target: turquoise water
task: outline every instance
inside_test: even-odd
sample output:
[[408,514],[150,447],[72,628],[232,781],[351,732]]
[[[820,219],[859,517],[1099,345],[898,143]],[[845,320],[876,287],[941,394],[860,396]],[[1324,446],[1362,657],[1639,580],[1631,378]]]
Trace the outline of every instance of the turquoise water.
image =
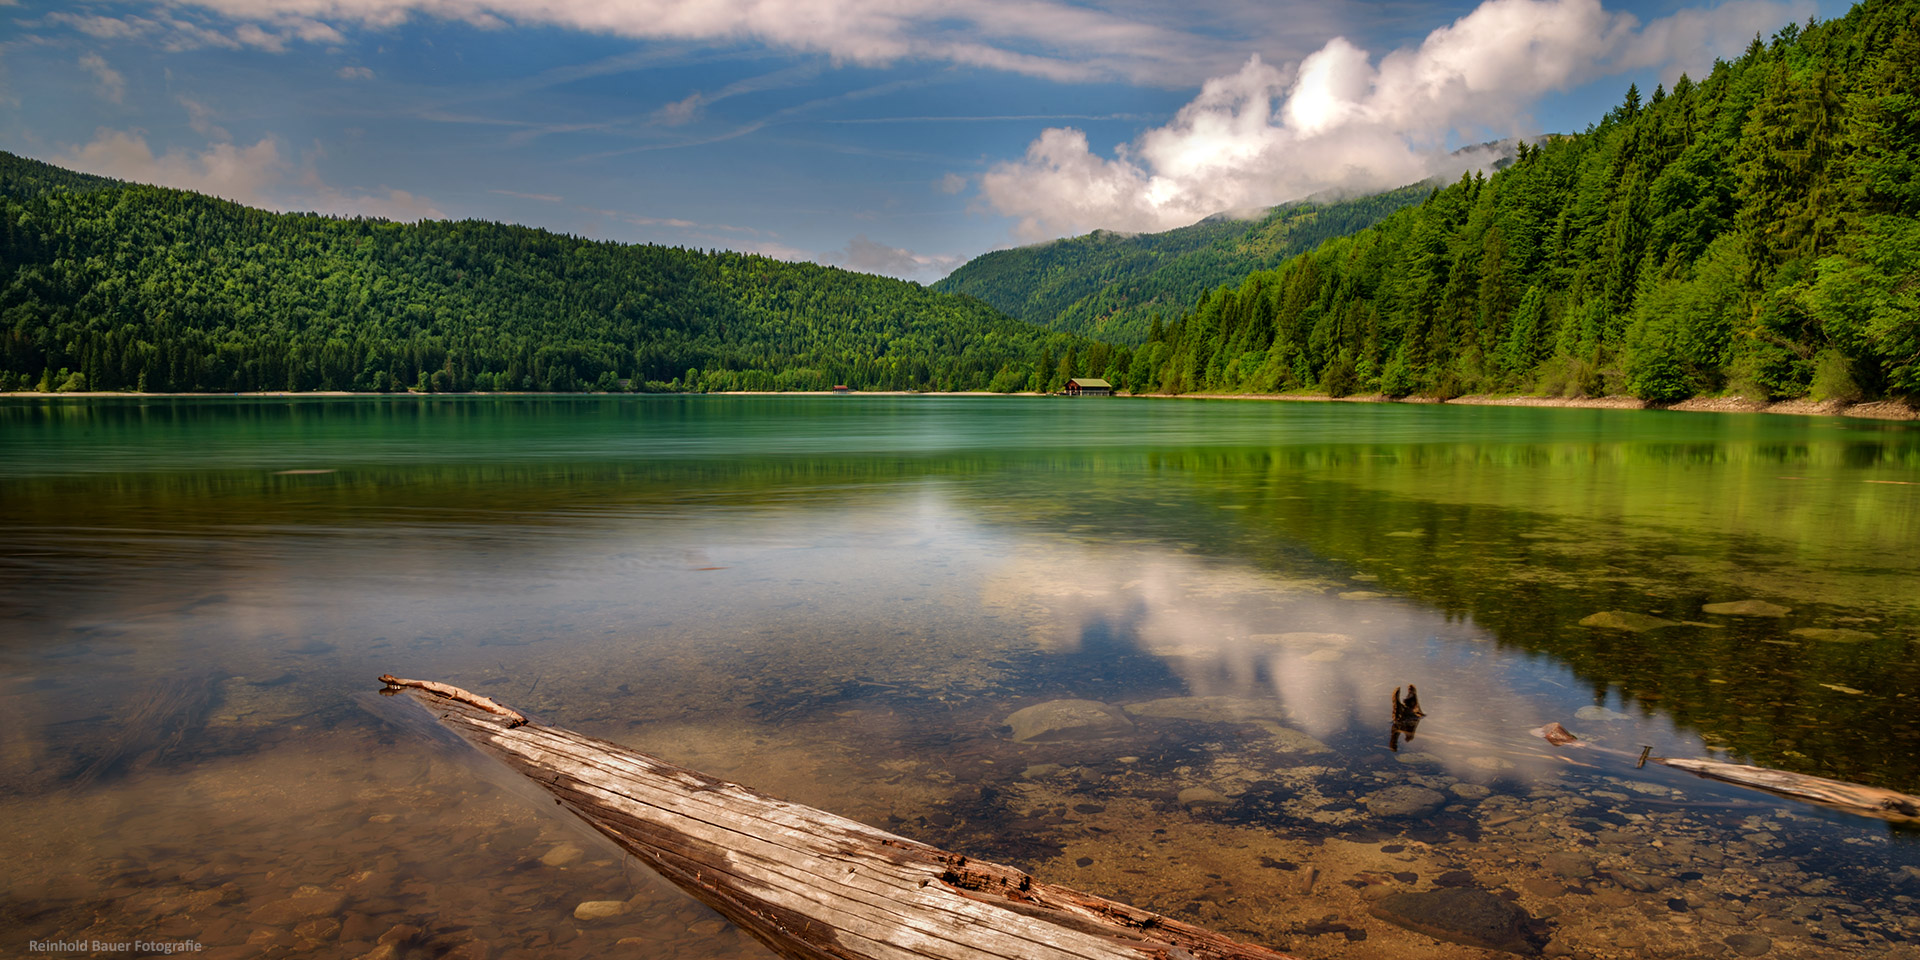
[[[1636,755],[1719,757],[1919,793],[1920,429],[1840,419],[1420,405],[890,397],[586,397],[0,402],[0,678],[16,721],[0,733],[12,862],[0,927],[30,938],[190,938],[240,957],[276,951],[360,957],[384,938],[418,954],[763,956],[763,949],[368,695],[381,672],[453,682],[562,723],[795,799],[1309,956],[1473,955],[1372,916],[1380,892],[1463,882],[1511,895],[1535,918],[1534,941],[1596,956],[1638,937],[1640,954],[1689,956],[1756,929],[1793,956],[1882,955],[1919,944],[1920,853],[1890,826],[1634,764]],[[1132,718],[1123,735],[1020,743],[1003,721],[1019,709],[1062,699],[1101,700]],[[1428,715],[1412,741],[1389,750],[1390,692],[1417,683]],[[615,897],[633,908],[614,920],[574,920],[574,904]],[[1527,731],[1562,721],[1590,746],[1555,750]],[[1390,812],[1383,790],[1432,790],[1434,809]],[[1774,617],[1707,612],[1706,606],[1752,599],[1787,611]],[[1541,867],[1551,853],[1584,856],[1591,869]]]

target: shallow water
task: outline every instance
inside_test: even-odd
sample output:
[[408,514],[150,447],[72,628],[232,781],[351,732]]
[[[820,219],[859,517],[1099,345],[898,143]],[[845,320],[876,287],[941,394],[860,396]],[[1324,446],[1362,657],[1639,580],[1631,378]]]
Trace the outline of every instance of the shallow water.
[[[198,941],[203,955],[764,957],[767,951],[372,692],[381,672],[451,681],[563,724],[797,800],[1309,957],[1470,957],[1484,952],[1409,931],[1374,914],[1391,894],[1465,885],[1505,896],[1530,914],[1530,946],[1561,956],[1920,956],[1920,844],[1890,826],[1674,773],[1635,756],[1717,756],[1920,793],[1920,429],[1837,419],[1431,406],[1047,399],[617,397],[613,398],[0,402],[0,683],[13,722],[1,726],[0,949],[27,953],[30,941]],[[1016,710],[1064,698],[1125,706],[1132,726],[1112,737],[1019,743],[1004,722]],[[1414,682],[1428,715],[1411,740],[1389,750],[1389,693]],[[1782,617],[1707,613],[1703,606],[1745,599],[1792,608]],[[1668,625],[1630,631],[1580,623],[1598,612],[1657,617]],[[1553,748],[1527,731],[1561,721],[1589,746]],[[620,917],[576,921],[576,904],[628,900]]]

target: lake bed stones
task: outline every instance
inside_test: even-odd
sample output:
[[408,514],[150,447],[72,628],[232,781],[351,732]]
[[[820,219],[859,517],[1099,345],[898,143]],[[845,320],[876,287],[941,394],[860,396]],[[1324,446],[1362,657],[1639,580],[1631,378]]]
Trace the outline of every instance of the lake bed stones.
[[1099,701],[1069,699],[1050,701],[1021,709],[1008,716],[1003,722],[1012,729],[1013,739],[1018,742],[1045,742],[1100,739],[1126,735],[1134,731],[1134,725],[1121,709]]
[[1446,795],[1428,788],[1410,785],[1399,785],[1386,788],[1363,797],[1362,802],[1374,816],[1388,818],[1424,818],[1439,810],[1447,801]]
[[1392,894],[1375,902],[1368,910],[1372,916],[1412,931],[1443,941],[1526,956],[1538,955],[1539,947],[1529,936],[1527,926],[1533,919],[1524,909],[1483,889],[1464,887],[1444,887],[1425,892]]

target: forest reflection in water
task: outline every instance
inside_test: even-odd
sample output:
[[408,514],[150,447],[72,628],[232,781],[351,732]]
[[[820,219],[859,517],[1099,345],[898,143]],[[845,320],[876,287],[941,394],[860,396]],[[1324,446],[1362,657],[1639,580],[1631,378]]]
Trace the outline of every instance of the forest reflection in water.
[[[39,937],[179,934],[243,955],[302,950],[357,957],[388,939],[420,954],[758,956],[760,949],[518,791],[361,696],[384,671],[455,681],[558,722],[798,800],[1311,956],[1469,956],[1372,915],[1380,895],[1459,883],[1512,894],[1537,924],[1522,936],[1578,952],[1694,956],[1744,932],[1769,938],[1779,955],[1880,955],[1914,945],[1920,856],[1884,826],[1545,744],[1526,730],[1558,719],[1594,746],[1737,758],[1914,790],[1913,609],[1914,461],[1911,431],[1758,423],[1744,437],[1711,417],[1655,422],[1536,416],[1564,411],[1273,411],[1273,407],[968,401],[829,406],[673,398],[669,404],[449,405],[449,419],[349,403],[239,416],[175,409],[157,427],[101,410],[52,425],[10,407],[0,512],[11,548],[0,560],[6,691],[23,720],[1,730],[9,858],[35,865],[8,880],[4,925]],[[1015,742],[1003,722],[1018,709],[1067,698],[1114,704],[1129,725],[1099,738]],[[1388,749],[1388,694],[1418,682],[1429,716],[1412,742]],[[1708,614],[1705,604],[1753,598],[1792,608],[1780,618]],[[1580,624],[1609,610],[1669,621],[1642,633]],[[613,898],[630,904],[616,919],[575,920],[575,904]]]

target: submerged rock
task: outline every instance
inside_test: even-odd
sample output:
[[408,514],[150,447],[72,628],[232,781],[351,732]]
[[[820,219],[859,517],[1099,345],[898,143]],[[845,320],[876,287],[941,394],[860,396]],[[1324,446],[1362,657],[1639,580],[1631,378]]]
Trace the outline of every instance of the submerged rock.
[[1579,708],[1575,713],[1576,719],[1592,721],[1612,721],[1633,719],[1631,714],[1614,711],[1602,706],[1593,705]]
[[1283,720],[1285,712],[1277,701],[1260,699],[1229,697],[1182,697],[1155,700],[1125,705],[1123,711],[1132,716],[1214,723],[1243,723],[1258,720]]
[[1331,748],[1308,734],[1270,722],[1260,722],[1255,724],[1267,732],[1277,749],[1286,753],[1315,754],[1331,752]]
[[572,914],[578,920],[587,921],[622,916],[631,910],[626,901],[614,900],[605,901],[586,901],[577,905]]
[[1213,789],[1205,787],[1191,787],[1178,792],[1178,801],[1184,805],[1205,805],[1226,804],[1231,802],[1226,796]]
[[1419,818],[1428,816],[1441,808],[1446,802],[1446,795],[1431,789],[1409,785],[1400,785],[1387,788],[1368,795],[1361,800],[1373,815],[1382,817]]
[[1748,599],[1737,601],[1707,604],[1702,607],[1702,611],[1709,614],[1733,616],[1760,617],[1783,617],[1793,612],[1791,608],[1756,599]]
[[1577,880],[1588,879],[1594,875],[1595,866],[1592,860],[1582,854],[1571,852],[1557,852],[1547,854],[1543,860],[1543,865],[1553,874],[1563,878]]
[[345,894],[331,891],[323,891],[316,887],[301,887],[292,897],[268,903],[254,910],[248,917],[251,922],[277,926],[291,925],[310,918],[332,915],[340,910],[346,899]]
[[1123,735],[1133,731],[1134,725],[1120,709],[1108,704],[1089,700],[1055,700],[1021,709],[1008,716],[1003,723],[1012,728],[1014,741],[1025,742],[1096,739]]
[[564,867],[581,859],[584,855],[584,850],[577,844],[570,842],[563,842],[556,845],[540,858],[541,864],[551,867]]
[[1504,899],[1480,889],[1461,887],[1447,887],[1419,893],[1398,893],[1379,899],[1369,910],[1374,917],[1442,941],[1530,956],[1538,953],[1538,947],[1527,937],[1525,926],[1533,919],[1525,910]]
[[1835,643],[1855,643],[1877,639],[1877,634],[1845,628],[1799,628],[1789,631],[1792,635],[1816,641]]
[[1764,935],[1755,933],[1742,933],[1729,936],[1723,941],[1733,952],[1741,956],[1750,957],[1762,956],[1770,950],[1772,945],[1770,938]]
[[1680,625],[1676,622],[1644,614],[1625,611],[1605,611],[1590,615],[1579,621],[1580,625],[1594,628],[1616,630],[1639,633]]

